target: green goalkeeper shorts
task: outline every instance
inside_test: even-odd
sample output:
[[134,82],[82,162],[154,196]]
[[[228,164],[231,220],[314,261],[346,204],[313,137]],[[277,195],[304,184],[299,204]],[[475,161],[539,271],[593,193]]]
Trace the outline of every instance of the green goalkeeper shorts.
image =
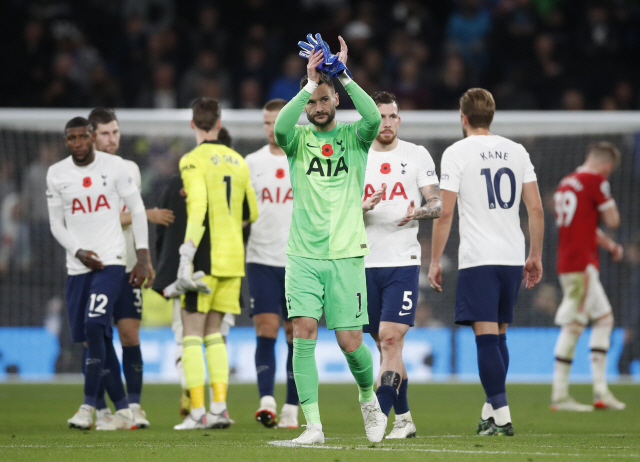
[[358,330],[369,323],[367,309],[367,296],[364,257],[359,257],[329,260],[307,258],[296,256],[288,256],[285,275],[285,288],[288,314],[289,318],[302,317],[310,317],[319,321],[324,310],[327,327],[333,330]]

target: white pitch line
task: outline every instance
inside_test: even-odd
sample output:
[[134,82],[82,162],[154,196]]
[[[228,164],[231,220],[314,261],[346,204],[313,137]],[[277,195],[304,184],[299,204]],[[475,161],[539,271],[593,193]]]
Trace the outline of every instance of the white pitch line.
[[640,458],[640,454],[582,454],[560,453],[530,452],[495,451],[459,450],[445,449],[429,449],[417,448],[413,446],[383,447],[343,446],[311,445],[304,445],[293,443],[292,440],[282,440],[278,441],[272,441],[267,444],[278,447],[304,448],[315,449],[343,449],[373,451],[405,451],[435,453],[454,453],[477,454],[510,455],[545,456],[557,456],[564,457],[568,456],[577,457],[617,457]]

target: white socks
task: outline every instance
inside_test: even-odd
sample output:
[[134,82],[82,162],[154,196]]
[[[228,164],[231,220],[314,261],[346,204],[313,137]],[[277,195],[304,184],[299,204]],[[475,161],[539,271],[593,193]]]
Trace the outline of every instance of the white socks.
[[497,426],[503,426],[507,424],[507,423],[511,423],[511,418],[509,406],[507,405],[493,411],[494,413],[494,419]]
[[608,392],[608,388],[606,378],[606,353],[598,351],[592,351],[590,355],[591,359],[591,365],[593,380],[593,389],[594,397],[601,397]]
[[213,402],[212,400],[210,407],[210,411],[214,414],[219,414],[223,412],[227,407],[225,402]]
[[494,417],[494,413],[493,408],[491,404],[487,402],[485,402],[482,409],[481,416],[482,420],[486,420],[490,418],[490,417]]

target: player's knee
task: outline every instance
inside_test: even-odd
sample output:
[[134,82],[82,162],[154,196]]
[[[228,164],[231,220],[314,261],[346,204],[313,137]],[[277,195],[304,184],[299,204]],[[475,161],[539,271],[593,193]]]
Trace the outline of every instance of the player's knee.
[[293,339],[293,323],[290,321],[285,321],[284,325],[284,329],[286,337],[288,343],[291,343]]
[[554,352],[555,357],[560,359],[569,360],[573,359],[575,347],[578,340],[585,328],[583,325],[577,323],[573,323],[568,325],[562,326],[560,335],[556,344]]
[[308,339],[315,339],[317,334],[317,323],[315,324],[312,323],[303,318],[296,318],[293,323],[293,335],[295,338]]
[[401,349],[403,344],[404,335],[396,331],[391,330],[389,331],[380,331],[378,341],[380,349],[386,351],[391,351]]
[[591,350],[595,352],[607,352],[610,346],[610,339],[614,324],[614,320],[613,315],[609,315],[596,320],[595,320],[592,326],[589,345]]
[[257,337],[277,338],[278,333],[280,325],[280,320],[279,316],[272,316],[269,314],[261,314],[254,316],[254,320],[256,333]]
[[104,338],[106,333],[105,330],[105,326],[99,323],[87,322],[84,328],[86,338],[89,345],[93,342],[100,341]]
[[127,347],[139,345],[140,341],[139,340],[139,333],[137,329],[126,329],[119,332],[120,339],[122,346]]

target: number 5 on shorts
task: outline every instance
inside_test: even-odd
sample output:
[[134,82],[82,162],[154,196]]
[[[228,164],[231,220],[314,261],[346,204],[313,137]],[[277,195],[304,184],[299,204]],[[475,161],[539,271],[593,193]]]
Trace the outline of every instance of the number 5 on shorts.
[[[409,313],[408,312],[413,308],[413,303],[411,299],[408,297],[411,297],[412,293],[412,291],[405,291],[404,293],[403,300],[402,309],[406,311],[405,313],[401,312],[400,315],[404,315]],[[405,303],[409,303],[406,306]]]

